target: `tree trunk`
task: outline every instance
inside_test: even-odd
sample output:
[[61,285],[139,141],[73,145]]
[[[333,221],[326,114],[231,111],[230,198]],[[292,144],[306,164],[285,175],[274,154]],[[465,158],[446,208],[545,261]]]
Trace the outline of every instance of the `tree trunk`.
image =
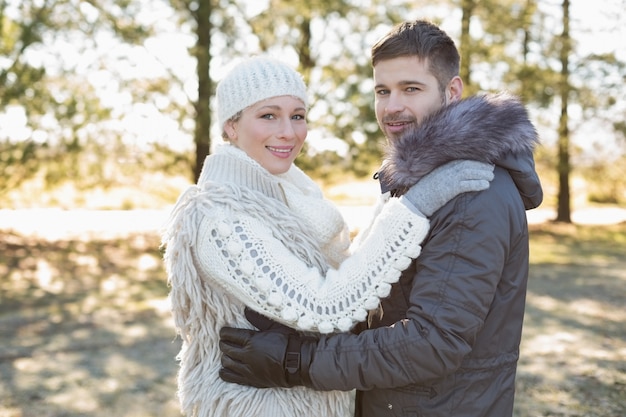
[[461,26],[460,45],[459,49],[461,54],[460,69],[460,76],[464,83],[466,92],[470,94],[473,93],[471,83],[471,75],[470,71],[471,61],[471,55],[472,47],[471,49],[470,23],[476,4],[475,0],[462,0],[461,4],[462,10],[462,19]]
[[570,190],[569,179],[571,170],[569,149],[570,145],[568,123],[568,101],[570,89],[569,80],[569,58],[571,47],[571,41],[569,31],[569,0],[563,0],[563,32],[561,38],[561,45],[560,58],[562,67],[561,70],[560,92],[561,100],[561,111],[559,127],[558,152],[558,169],[559,185],[556,222],[560,222],[571,223]]
[[304,77],[305,81],[308,85],[310,78],[310,74],[316,63],[311,53],[311,19],[303,17],[302,21],[299,26],[301,36],[298,44],[297,42],[299,59],[301,69],[300,70]]
[[193,174],[194,182],[197,182],[206,156],[210,153],[211,141],[210,133],[211,121],[211,117],[210,100],[213,94],[214,87],[209,75],[211,37],[212,25],[210,20],[212,11],[212,1],[200,1],[196,3],[197,9],[192,12],[196,22],[197,41],[193,53],[197,61],[198,93],[198,98],[194,106],[196,114],[195,122],[194,141],[196,149],[195,162],[193,169]]

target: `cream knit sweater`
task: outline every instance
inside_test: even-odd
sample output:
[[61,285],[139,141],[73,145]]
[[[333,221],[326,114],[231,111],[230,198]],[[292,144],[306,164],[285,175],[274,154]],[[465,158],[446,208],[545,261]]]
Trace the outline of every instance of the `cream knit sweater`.
[[347,330],[366,318],[368,309],[377,308],[379,299],[389,294],[391,284],[399,279],[400,274],[420,252],[420,244],[428,230],[428,220],[414,213],[395,198],[383,197],[370,226],[361,233],[350,248],[347,227],[337,209],[325,199],[316,184],[295,166],[282,176],[271,175],[242,151],[230,145],[223,145],[206,159],[198,184],[189,188],[178,200],[163,238],[173,316],[184,345],[180,353],[179,397],[184,415],[201,417],[244,416],[274,417],[279,416],[351,416],[351,394],[337,391],[321,392],[300,387],[289,389],[258,389],[223,382],[217,375],[220,367],[219,330],[224,326],[252,328],[243,315],[245,305],[288,326],[303,330],[324,333]]

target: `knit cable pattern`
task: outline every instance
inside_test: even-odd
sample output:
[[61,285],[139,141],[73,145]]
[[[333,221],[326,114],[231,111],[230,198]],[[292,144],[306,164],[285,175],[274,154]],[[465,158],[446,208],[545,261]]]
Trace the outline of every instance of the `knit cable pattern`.
[[215,280],[245,304],[261,313],[293,327],[325,333],[336,331],[347,331],[357,323],[366,319],[367,311],[377,307],[380,299],[388,296],[392,284],[398,281],[401,273],[420,252],[420,244],[428,230],[428,220],[414,213],[396,199],[391,199],[377,216],[357,251],[341,263],[337,269],[329,268],[324,276],[318,268],[309,266],[286,247],[285,240],[278,239],[275,234],[280,225],[268,226],[264,221],[240,213],[234,216],[232,212],[214,207],[210,216],[204,216],[198,225],[194,257],[201,276],[205,279]]

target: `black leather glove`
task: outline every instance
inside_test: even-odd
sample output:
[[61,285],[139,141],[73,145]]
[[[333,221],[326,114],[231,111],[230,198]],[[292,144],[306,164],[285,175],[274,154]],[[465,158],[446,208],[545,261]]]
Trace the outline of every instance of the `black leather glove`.
[[245,306],[244,310],[244,314],[247,320],[254,326],[259,330],[263,331],[267,330],[271,330],[280,332],[288,334],[291,333],[296,333],[296,330],[273,320]]
[[225,327],[221,329],[219,347],[222,353],[221,363],[222,367],[219,372],[220,377],[223,381],[261,388],[304,386],[312,386],[308,371],[314,356],[317,343],[317,339],[300,335],[293,331],[272,330],[260,331]]

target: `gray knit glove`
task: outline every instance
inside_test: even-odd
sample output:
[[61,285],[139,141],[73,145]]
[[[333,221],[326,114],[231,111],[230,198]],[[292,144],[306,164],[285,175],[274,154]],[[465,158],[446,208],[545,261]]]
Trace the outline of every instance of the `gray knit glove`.
[[489,182],[494,178],[494,165],[471,160],[456,160],[438,167],[422,178],[407,191],[399,200],[413,210],[429,217],[436,211],[456,196],[465,192],[486,190],[489,186]]

